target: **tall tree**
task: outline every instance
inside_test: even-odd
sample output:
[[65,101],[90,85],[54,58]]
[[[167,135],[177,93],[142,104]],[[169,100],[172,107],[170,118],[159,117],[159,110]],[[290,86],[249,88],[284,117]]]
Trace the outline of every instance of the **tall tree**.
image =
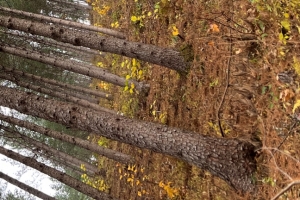
[[27,50],[27,51],[12,47],[2,45],[0,48],[0,51],[19,56],[44,63],[44,64],[48,64],[68,70],[74,72],[102,80],[119,86],[123,87],[127,85],[134,84],[136,89],[141,92],[143,92],[147,93],[149,89],[149,85],[133,80],[127,80],[124,78],[111,73],[104,69],[88,66],[82,64],[74,61],[61,59],[57,57],[50,57],[46,55],[33,51]]
[[79,166],[83,163],[88,171],[96,174],[98,171],[97,167],[89,163],[79,159],[74,156],[72,156],[63,152],[57,150],[44,143],[38,141],[28,137],[20,133],[2,125],[0,125],[0,128],[8,133],[8,135],[10,135],[14,137],[17,137],[22,140],[25,144],[30,145],[32,145],[40,151],[45,151],[48,153],[61,158],[61,159],[65,160],[70,163],[72,163],[75,165]]
[[52,197],[32,187],[17,180],[1,172],[0,173],[0,178],[1,178],[14,185],[30,193],[31,194],[44,200],[54,200],[56,199]]
[[224,180],[236,189],[244,191],[254,191],[255,186],[252,180],[252,176],[255,170],[256,165],[255,158],[255,147],[247,141],[243,141],[236,139],[216,138],[174,128],[159,124],[140,121],[108,113],[97,111],[66,103],[44,98],[35,94],[22,92],[15,89],[0,86],[0,94],[2,97],[0,100],[0,105],[15,109],[21,112],[83,130],[92,132],[106,137],[115,140],[143,148],[147,148],[156,152],[167,154],[188,162],[208,171]]
[[60,19],[32,13],[27,12],[13,9],[8,8],[0,6],[0,10],[8,12],[12,14],[25,16],[30,18],[42,21],[50,22],[51,23],[55,23],[67,26],[73,27],[79,29],[84,29],[98,32],[113,36],[123,39],[125,38],[124,34],[117,31],[111,29],[103,28],[98,27],[84,24],[76,22],[65,20]]
[[88,102],[87,100],[81,99],[78,98],[73,96],[69,96],[68,94],[51,90],[38,86],[32,84],[28,82],[25,82],[21,80],[17,77],[10,76],[6,74],[0,74],[0,78],[2,78],[10,81],[15,83],[20,86],[23,87],[52,96],[52,97],[56,97],[61,99],[67,101],[77,104],[78,104],[85,107],[112,113],[116,113],[116,111],[105,108],[93,103]]
[[32,131],[34,131],[56,139],[70,143],[86,149],[94,152],[98,154],[122,163],[127,164],[133,163],[134,159],[130,156],[110,149],[105,148],[88,141],[83,140],[79,138],[68,135],[61,132],[59,132],[46,128],[37,125],[27,121],[7,116],[0,114],[0,120],[6,121],[7,122],[11,124],[26,128]]
[[0,19],[0,25],[10,29],[18,30],[30,33],[35,35],[39,35],[55,39],[55,40],[72,44],[78,46],[84,46],[106,52],[108,52],[125,56],[138,59],[170,68],[177,71],[181,73],[186,73],[188,70],[188,65],[183,55],[179,52],[172,49],[154,46],[155,45],[149,45],[137,42],[132,42],[116,38],[106,37],[100,35],[96,33],[90,32],[85,32],[77,31],[64,27],[57,25],[50,25],[23,19],[6,16],[2,15]]
[[21,155],[13,151],[4,148],[0,146],[0,153],[12,159],[20,162],[35,169],[52,177],[60,181],[61,182],[66,184],[83,193],[98,200],[111,200],[115,198],[113,198],[107,194],[96,189],[79,181],[68,175],[55,169],[44,164],[36,161],[35,159]]
[[0,70],[4,70],[7,73],[11,73],[28,78],[32,79],[34,81],[36,80],[51,84],[56,85],[63,88],[67,88],[74,91],[77,91],[84,94],[102,98],[105,98],[109,100],[112,100],[112,95],[106,93],[77,86],[76,86],[61,82],[51,79],[46,78],[32,74],[27,73],[22,71],[17,70],[14,68],[10,68],[0,65]]

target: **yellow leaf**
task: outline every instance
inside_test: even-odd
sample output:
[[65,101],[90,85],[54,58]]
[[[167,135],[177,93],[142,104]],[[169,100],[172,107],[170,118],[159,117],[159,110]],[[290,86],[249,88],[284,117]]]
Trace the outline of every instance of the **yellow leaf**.
[[300,76],[300,62],[297,58],[297,57],[294,56],[293,59],[293,63],[294,61],[293,66],[297,74]]
[[142,196],[142,194],[139,190],[138,192],[138,196]]
[[162,180],[161,182],[160,180],[159,184],[160,185],[158,186],[163,188],[165,185]]
[[151,11],[150,13],[149,11],[147,15],[150,17],[152,15]]
[[132,61],[132,66],[136,66],[137,61],[135,61],[137,60],[133,58]]
[[295,111],[299,106],[300,108],[300,100],[297,100],[293,107],[293,108],[292,112],[295,113]]
[[139,185],[140,183],[140,181],[138,179],[136,182],[136,185]]
[[282,22],[281,20],[281,24],[286,30],[290,31],[290,22],[287,20],[283,20]]
[[124,79],[128,80],[132,77],[130,75],[126,75],[126,78]]
[[174,24],[172,27],[172,35],[174,36],[178,36],[179,34],[179,32],[176,26]]
[[134,83],[131,83],[131,88],[134,89],[135,87]]
[[138,19],[136,16],[131,16],[131,21],[135,22],[139,20]]

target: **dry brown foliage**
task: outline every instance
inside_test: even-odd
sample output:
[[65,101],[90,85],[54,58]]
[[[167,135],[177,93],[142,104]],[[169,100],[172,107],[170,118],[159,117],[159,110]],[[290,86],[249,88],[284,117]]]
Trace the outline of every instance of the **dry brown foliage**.
[[[179,49],[191,45],[194,54],[194,58],[189,74],[185,77],[179,76],[176,72],[154,65],[147,66],[151,71],[144,79],[152,85],[146,101],[140,103],[141,109],[138,115],[142,120],[154,121],[154,117],[150,114],[152,109],[167,113],[166,125],[174,126],[204,134],[221,137],[222,133],[229,138],[239,138],[252,141],[259,146],[257,159],[258,165],[257,172],[254,177],[258,189],[256,195],[240,195],[221,180],[216,178],[205,172],[174,159],[150,152],[123,145],[114,144],[113,146],[121,151],[136,155],[138,165],[145,166],[151,178],[143,187],[148,191],[147,199],[163,199],[167,197],[158,186],[160,180],[172,181],[174,185],[180,189],[180,195],[175,199],[270,199],[288,185],[294,183],[292,187],[280,195],[280,199],[299,199],[299,162],[300,140],[298,132],[298,122],[291,116],[293,105],[297,96],[283,100],[279,98],[281,91],[288,89],[296,93],[299,78],[293,71],[293,56],[299,56],[299,32],[296,27],[300,23],[294,18],[289,18],[293,25],[290,32],[291,36],[286,45],[277,37],[281,31],[282,14],[259,9],[264,5],[275,5],[274,1],[268,0],[255,3],[245,0],[234,1],[220,0],[216,1],[188,0],[162,1],[167,2],[158,18],[145,18],[143,27],[139,29],[131,23],[130,18],[136,11],[137,2],[131,1],[126,2],[120,6],[118,2],[106,1],[102,3],[111,4],[112,10],[119,9],[121,30],[126,32],[130,40]],[[124,181],[119,181],[119,176],[114,177],[111,192],[122,199],[142,199],[136,195],[138,188],[132,188]],[[276,78],[277,74],[284,71],[292,71],[294,82],[290,84],[281,83]],[[138,1],[141,10],[152,11],[157,1],[151,0]],[[172,37],[171,30],[172,25],[176,26],[184,40]],[[110,24],[109,19],[105,17],[103,26]],[[217,25],[219,31],[212,29],[212,25]]]

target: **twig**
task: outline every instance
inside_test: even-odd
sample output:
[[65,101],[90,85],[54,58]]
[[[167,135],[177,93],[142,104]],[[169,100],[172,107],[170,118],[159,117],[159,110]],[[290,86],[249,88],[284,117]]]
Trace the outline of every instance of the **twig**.
[[298,121],[296,119],[295,121],[292,126],[291,126],[289,131],[285,137],[282,141],[277,148],[278,149],[279,149],[288,137],[290,134],[293,128],[294,128]]
[[295,180],[293,181],[284,188],[274,196],[271,200],[275,200],[281,196],[282,194],[288,190],[293,186],[297,184],[300,184],[300,180]]
[[274,161],[275,166],[278,171],[279,171],[289,179],[292,180],[292,177],[290,176],[278,166],[275,158],[273,153],[271,152],[273,151],[271,151],[267,149],[266,149],[270,154],[272,158]]
[[[226,86],[221,99],[219,106],[217,110],[216,116],[217,118],[218,124],[222,137],[225,137],[225,135],[223,131],[220,119],[220,111],[224,101],[225,97],[226,94],[229,86],[230,69],[231,58],[232,54],[232,44],[230,41],[230,48],[229,46],[230,54],[227,64],[226,77]],[[231,30],[230,28],[229,33],[231,36]]]

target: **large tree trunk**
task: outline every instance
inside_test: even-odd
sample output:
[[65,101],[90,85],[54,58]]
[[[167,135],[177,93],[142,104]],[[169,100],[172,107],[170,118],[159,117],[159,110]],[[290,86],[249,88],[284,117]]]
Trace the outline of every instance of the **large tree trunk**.
[[10,158],[33,168],[56,179],[65,184],[89,196],[98,200],[111,200],[115,198],[113,198],[107,194],[96,189],[78,180],[77,180],[70,176],[51,167],[49,167],[42,163],[36,161],[35,159],[21,155],[10,150],[0,147],[0,153]]
[[173,156],[188,162],[208,171],[224,180],[236,189],[244,191],[254,191],[254,186],[251,178],[256,168],[255,159],[255,150],[253,145],[247,142],[236,139],[216,138],[205,136],[195,133],[174,128],[159,124],[140,121],[108,113],[88,109],[58,101],[43,98],[34,94],[22,92],[15,89],[0,87],[0,94],[2,97],[0,100],[0,105],[12,108],[24,113],[59,123],[86,131],[90,131],[114,140],[126,143],[143,148],[147,148],[151,150]]
[[186,73],[188,70],[188,66],[182,55],[177,51],[167,48],[158,47],[153,45],[149,45],[137,42],[132,42],[116,38],[106,37],[100,35],[96,33],[86,33],[79,31],[72,30],[61,26],[53,25],[49,25],[41,23],[2,15],[0,19],[0,25],[10,29],[18,30],[30,33],[35,35],[39,35],[55,39],[55,40],[64,42],[72,44],[78,46],[85,46],[90,48],[125,56],[138,59],[170,68],[177,71],[181,73]]
[[31,194],[44,200],[54,200],[56,199],[52,197],[32,187],[17,180],[1,172],[0,173],[0,178],[1,178],[14,185],[22,189]]
[[54,156],[60,157],[62,159],[74,164],[75,165],[80,166],[81,164],[85,165],[86,169],[91,172],[96,174],[98,172],[98,168],[95,166],[85,161],[79,159],[75,157],[58,150],[51,147],[46,144],[43,143],[28,137],[20,133],[2,125],[0,125],[0,128],[4,130],[9,133],[12,137],[17,137],[23,140],[25,144],[30,145],[32,145],[36,147],[42,151],[46,151],[46,154],[51,154]]
[[20,71],[13,68],[8,68],[1,65],[0,66],[0,70],[3,70],[7,73],[11,73],[28,78],[32,79],[33,81],[37,80],[40,81],[54,85],[56,85],[62,88],[66,88],[82,93],[86,93],[84,94],[94,96],[96,97],[105,98],[109,100],[111,100],[113,99],[111,94],[109,94],[102,92],[85,88],[78,86],[76,86],[61,82],[55,80],[42,77]]
[[124,78],[111,73],[106,70],[99,68],[84,65],[80,63],[74,61],[68,60],[64,60],[57,57],[49,57],[35,51],[23,50],[20,49],[7,46],[1,46],[0,51],[26,58],[37,61],[47,64],[62,68],[66,70],[85,75],[91,77],[99,79],[116,85],[123,87],[127,85],[134,84],[136,89],[141,92],[143,92],[147,93],[149,89],[149,85],[133,80],[127,80]]
[[41,126],[36,125],[30,122],[29,122],[8,116],[3,116],[5,115],[0,114],[0,120],[3,120],[9,123],[16,125],[20,127],[23,127],[28,129],[45,135],[65,142],[69,142],[70,143],[94,152],[98,154],[114,160],[117,162],[120,162],[125,164],[129,164],[134,162],[134,160],[131,156],[109,149],[100,146],[91,142],[83,140],[82,139],[67,135],[60,132],[54,131],[50,129],[45,128]]

